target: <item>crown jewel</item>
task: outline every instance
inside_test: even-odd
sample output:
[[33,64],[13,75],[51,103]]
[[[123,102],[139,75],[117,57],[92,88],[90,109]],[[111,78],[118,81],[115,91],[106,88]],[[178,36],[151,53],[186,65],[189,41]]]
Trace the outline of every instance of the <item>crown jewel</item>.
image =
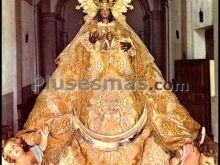
[[115,2],[115,0],[94,0],[94,2],[99,8],[104,9],[110,8],[114,6]]

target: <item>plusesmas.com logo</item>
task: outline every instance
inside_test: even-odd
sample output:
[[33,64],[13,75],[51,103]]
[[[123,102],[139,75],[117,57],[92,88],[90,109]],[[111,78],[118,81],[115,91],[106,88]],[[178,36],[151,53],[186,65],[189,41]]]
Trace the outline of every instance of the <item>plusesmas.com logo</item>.
[[99,90],[108,90],[139,91],[145,91],[154,89],[155,90],[164,90],[187,92],[189,91],[189,84],[187,83],[178,83],[174,84],[170,82],[162,81],[164,82],[158,81],[156,81],[153,85],[149,86],[147,81],[145,80],[134,80],[134,79],[123,81],[120,79],[116,79],[112,78],[108,79],[100,79],[88,80],[84,79],[78,80],[70,79],[66,80],[62,79],[52,79],[49,75],[45,78],[41,76],[38,76],[33,79],[32,88],[32,89],[35,93],[37,91],[44,86],[45,86],[46,91],[52,88],[55,90],[60,90],[58,91],[65,90],[73,91],[75,90],[80,91],[94,90],[92,91]]

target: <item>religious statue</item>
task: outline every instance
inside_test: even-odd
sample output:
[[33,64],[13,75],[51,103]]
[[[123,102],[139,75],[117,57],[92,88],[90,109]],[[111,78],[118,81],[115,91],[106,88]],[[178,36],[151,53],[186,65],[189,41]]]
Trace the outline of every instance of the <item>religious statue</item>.
[[[46,87],[40,94],[33,109],[24,125],[24,129],[18,132],[16,136],[24,139],[27,144],[32,145],[38,144],[40,141],[39,129],[46,124],[50,126],[50,133],[48,139],[48,144],[45,151],[42,164],[111,165],[168,165],[172,162],[183,165],[194,151],[193,148],[198,149],[203,144],[200,140],[205,138],[204,130],[197,122],[193,120],[187,111],[179,102],[176,96],[169,90],[164,89],[158,90],[155,85],[158,82],[165,82],[160,71],[155,64],[153,58],[144,44],[132,29],[126,22],[126,17],[122,14],[127,12],[128,9],[132,9],[131,0],[78,0],[80,4],[77,9],[83,8],[85,14],[85,23],[75,37],[64,50],[56,60],[58,66]],[[212,155],[210,155],[204,159],[212,158]],[[196,162],[199,164],[199,157]],[[108,85],[110,81],[111,86]]]

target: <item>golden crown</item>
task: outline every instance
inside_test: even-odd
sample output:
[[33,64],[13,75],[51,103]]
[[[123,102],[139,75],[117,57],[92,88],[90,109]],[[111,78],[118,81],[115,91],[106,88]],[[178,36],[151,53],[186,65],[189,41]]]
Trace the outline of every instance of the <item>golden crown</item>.
[[107,9],[113,7],[116,1],[117,0],[94,0],[94,3],[101,9]]

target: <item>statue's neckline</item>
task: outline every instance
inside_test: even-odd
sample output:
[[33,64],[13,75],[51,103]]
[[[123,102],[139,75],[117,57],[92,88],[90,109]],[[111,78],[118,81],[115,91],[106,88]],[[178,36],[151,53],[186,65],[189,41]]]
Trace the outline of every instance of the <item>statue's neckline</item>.
[[109,23],[98,22],[97,25],[100,26],[114,26],[115,25],[115,21],[113,21]]

